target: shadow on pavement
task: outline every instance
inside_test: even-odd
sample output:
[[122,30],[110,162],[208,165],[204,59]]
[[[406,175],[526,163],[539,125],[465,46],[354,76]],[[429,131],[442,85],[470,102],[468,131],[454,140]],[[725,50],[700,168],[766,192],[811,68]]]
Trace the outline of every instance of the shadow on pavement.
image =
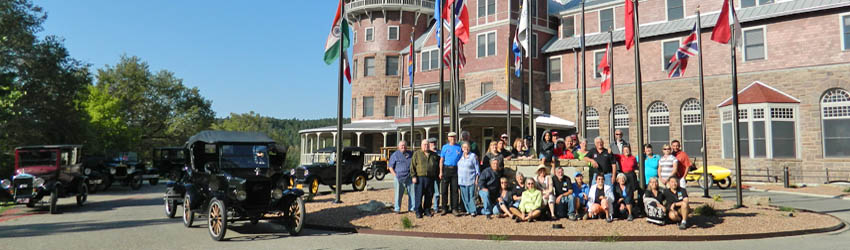
[[[228,241],[236,242],[249,241],[253,241],[272,240],[290,237],[292,237],[285,228],[285,227],[274,222],[262,221],[255,225],[246,222],[244,223],[235,223],[229,226],[228,229],[244,235],[225,239]],[[337,235],[341,233],[317,231],[304,229],[298,237],[305,236],[320,236]]]
[[[58,206],[60,214],[70,214],[92,212],[96,212],[114,210],[125,207],[148,206],[159,205],[163,205],[163,199],[159,197],[154,198],[141,198],[137,199],[129,198],[101,201],[94,201],[86,202],[82,207],[73,203],[59,204]],[[25,209],[24,213],[49,213],[49,206],[43,205],[32,208],[20,207]],[[65,199],[76,199],[72,197],[64,198]]]
[[173,223],[173,221],[165,218],[160,219],[142,220],[133,220],[117,222],[112,221],[106,222],[78,221],[71,222],[49,223],[18,225],[0,226],[0,238],[8,238],[27,237],[51,235],[66,233],[83,232],[88,232],[128,228],[134,228],[144,226],[164,224],[169,223]]

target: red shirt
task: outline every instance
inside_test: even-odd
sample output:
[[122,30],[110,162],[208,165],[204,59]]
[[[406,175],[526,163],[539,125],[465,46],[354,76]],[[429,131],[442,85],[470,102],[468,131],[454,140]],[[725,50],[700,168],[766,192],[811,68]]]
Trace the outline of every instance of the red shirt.
[[635,170],[635,166],[637,165],[636,157],[633,155],[627,156],[619,154],[615,154],[615,157],[619,163],[621,168],[621,171],[625,173],[632,172]]
[[682,177],[686,174],[688,170],[692,165],[692,164],[688,155],[683,151],[679,151],[675,153],[676,160],[677,159],[678,160],[677,177],[681,178]]
[[573,153],[565,148],[564,149],[556,148],[553,153],[559,159],[575,159]]

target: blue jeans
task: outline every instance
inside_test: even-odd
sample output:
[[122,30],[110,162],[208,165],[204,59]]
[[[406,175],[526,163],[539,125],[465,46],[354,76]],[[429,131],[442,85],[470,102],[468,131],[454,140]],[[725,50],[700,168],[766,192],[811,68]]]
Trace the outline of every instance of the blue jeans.
[[467,213],[472,214],[476,214],[475,195],[475,185],[467,185],[469,186],[460,185],[459,187],[460,195],[462,200],[462,204],[466,210]]
[[[478,194],[482,202],[483,207],[480,214],[487,215],[491,214],[491,210],[493,210],[494,206],[490,199],[489,192],[486,190],[482,190],[484,189],[478,191]],[[498,211],[498,207],[496,207],[495,211]]]
[[[571,215],[575,215],[576,209],[575,204],[574,202],[575,198],[572,194],[567,196],[563,197],[560,198],[560,203],[556,204],[555,209],[556,216],[559,218],[564,218]],[[564,213],[566,209],[567,214],[564,214]]]
[[436,179],[435,177],[434,182],[433,205],[433,211],[438,211],[440,198],[440,181],[437,177]]
[[401,205],[405,190],[407,191],[408,197],[408,211],[415,211],[416,198],[415,191],[415,186],[412,182],[411,178],[409,176],[403,179],[400,179],[396,177],[394,183],[394,212],[401,212]]

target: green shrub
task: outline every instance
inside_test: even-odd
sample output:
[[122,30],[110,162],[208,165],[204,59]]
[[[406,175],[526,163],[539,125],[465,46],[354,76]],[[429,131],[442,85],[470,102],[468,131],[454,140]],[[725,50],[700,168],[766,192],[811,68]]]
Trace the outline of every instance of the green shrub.
[[715,217],[718,215],[718,211],[712,206],[708,204],[704,204],[694,209],[694,214],[700,216],[711,217]]
[[503,241],[508,240],[508,236],[506,235],[488,235],[488,239],[490,240],[497,241]]
[[779,208],[779,211],[786,212],[792,212],[790,213],[796,212],[796,209],[789,207],[788,207],[783,206]]
[[405,229],[410,229],[414,227],[413,223],[412,222],[407,216],[403,216],[401,219],[402,227]]
[[850,187],[848,187],[844,189],[843,192],[847,192],[850,193]]
[[714,195],[713,198],[714,202],[722,202],[723,200],[721,196],[719,195]]

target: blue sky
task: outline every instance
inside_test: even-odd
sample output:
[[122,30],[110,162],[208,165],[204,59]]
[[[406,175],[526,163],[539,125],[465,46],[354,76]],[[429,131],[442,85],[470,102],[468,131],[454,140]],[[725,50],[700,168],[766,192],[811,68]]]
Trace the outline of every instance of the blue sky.
[[[337,81],[337,64],[325,65],[322,59],[324,45],[336,8],[335,0],[222,1],[183,0],[179,1],[159,0],[129,1],[101,0],[71,1],[50,0],[35,2],[49,14],[42,33],[63,37],[72,57],[90,63],[94,72],[105,65],[114,65],[122,54],[139,57],[148,62],[153,70],[167,69],[183,79],[185,85],[200,88],[202,95],[213,101],[213,108],[219,118],[234,113],[254,111],[266,116],[304,119],[336,117]],[[344,116],[349,117],[350,87],[345,82]]]

